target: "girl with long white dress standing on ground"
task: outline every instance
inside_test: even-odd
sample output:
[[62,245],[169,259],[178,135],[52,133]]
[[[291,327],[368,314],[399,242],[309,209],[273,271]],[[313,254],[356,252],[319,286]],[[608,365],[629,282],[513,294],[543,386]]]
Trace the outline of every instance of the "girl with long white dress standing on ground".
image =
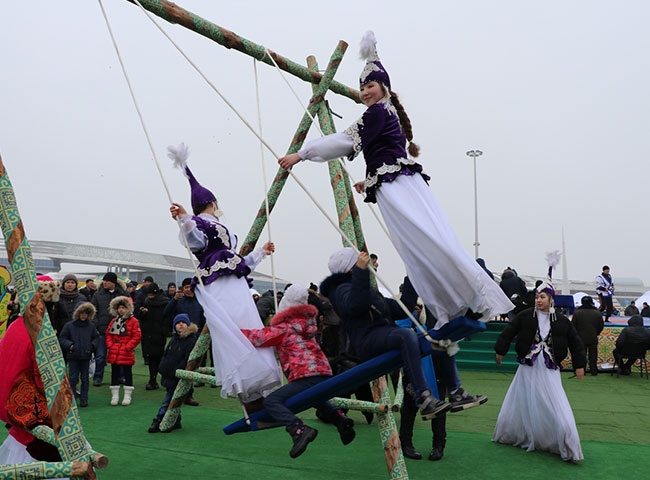
[[580,462],[583,458],[579,436],[572,410],[562,384],[560,365],[570,349],[572,365],[579,380],[583,379],[586,360],[584,347],[574,326],[564,315],[555,312],[553,297],[555,292],[550,281],[552,267],[549,267],[549,278],[536,289],[535,307],[523,311],[509,323],[498,338],[495,345],[496,362],[499,366],[516,336],[515,348],[520,365],[507,392],[500,411],[492,438],[494,442],[518,446],[529,451],[540,450],[558,454],[565,461]]

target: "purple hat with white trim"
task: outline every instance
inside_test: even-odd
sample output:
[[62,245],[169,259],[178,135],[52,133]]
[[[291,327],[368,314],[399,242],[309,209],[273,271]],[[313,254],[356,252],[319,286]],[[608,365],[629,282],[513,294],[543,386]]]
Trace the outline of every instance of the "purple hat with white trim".
[[173,160],[175,166],[181,169],[189,182],[191,190],[191,204],[193,208],[198,205],[202,205],[217,201],[215,195],[209,190],[201,185],[197,180],[187,165],[187,159],[189,156],[189,148],[182,142],[179,146],[168,146],[168,157]]
[[554,250],[556,251],[547,252],[546,257],[545,257],[548,265],[548,269],[546,279],[537,287],[536,292],[539,293],[546,293],[552,298],[554,298],[556,293],[552,283],[552,272],[559,262],[561,254],[559,250]]
[[381,63],[377,54],[376,45],[376,39],[373,31],[368,31],[361,40],[360,53],[361,58],[366,60],[366,64],[360,75],[360,87],[372,81],[374,81],[382,84],[390,91],[391,88],[389,75]]

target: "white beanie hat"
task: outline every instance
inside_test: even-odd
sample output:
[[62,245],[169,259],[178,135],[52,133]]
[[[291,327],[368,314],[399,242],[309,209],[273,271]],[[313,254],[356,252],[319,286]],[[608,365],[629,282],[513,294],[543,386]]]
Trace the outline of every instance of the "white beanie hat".
[[299,305],[303,305],[307,304],[308,298],[308,292],[307,288],[297,284],[293,284],[286,289],[282,298],[279,304],[278,309],[280,311]]
[[347,273],[356,264],[358,257],[358,253],[351,247],[346,247],[332,253],[328,262],[328,267],[331,273]]

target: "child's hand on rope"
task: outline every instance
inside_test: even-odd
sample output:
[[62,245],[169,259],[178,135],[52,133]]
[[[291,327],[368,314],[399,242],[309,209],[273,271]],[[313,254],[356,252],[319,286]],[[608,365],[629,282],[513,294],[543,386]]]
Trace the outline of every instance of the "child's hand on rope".
[[265,255],[269,255],[274,252],[275,252],[275,246],[273,242],[266,242],[263,246],[263,251],[267,254]]
[[278,161],[279,164],[283,169],[288,170],[294,165],[298,163],[302,160],[298,154],[299,153],[292,153],[280,158]]
[[183,215],[187,215],[187,213],[183,206],[177,203],[172,203],[172,205],[170,208],[170,212],[173,219],[179,218],[185,216]]

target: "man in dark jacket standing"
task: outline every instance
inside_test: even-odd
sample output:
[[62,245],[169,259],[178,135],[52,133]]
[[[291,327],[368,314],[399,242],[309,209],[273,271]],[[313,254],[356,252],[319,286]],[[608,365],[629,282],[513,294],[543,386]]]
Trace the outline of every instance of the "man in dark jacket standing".
[[126,292],[118,283],[117,275],[113,272],[107,272],[102,279],[102,285],[93,296],[91,301],[97,312],[94,322],[97,329],[100,335],[100,339],[95,354],[95,371],[93,379],[93,386],[102,386],[104,370],[106,363],[106,353],[105,332],[113,316],[109,313],[109,306],[112,299],[119,296],[126,296]]
[[581,298],[581,306],[575,310],[572,320],[575,327],[584,345],[588,357],[589,369],[591,376],[597,375],[598,343],[598,335],[602,332],[604,325],[603,317],[594,304],[592,297],[587,295]]

